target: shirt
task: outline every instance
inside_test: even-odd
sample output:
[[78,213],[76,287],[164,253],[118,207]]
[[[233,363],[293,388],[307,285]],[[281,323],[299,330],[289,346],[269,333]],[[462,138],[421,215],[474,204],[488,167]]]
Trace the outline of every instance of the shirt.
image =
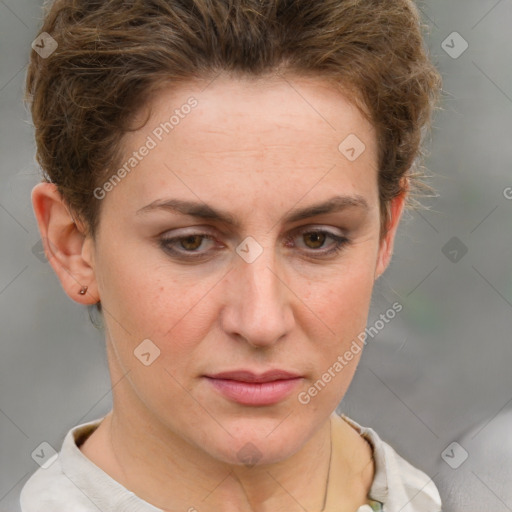
[[[83,454],[79,447],[99,425],[103,418],[76,426],[68,431],[59,453],[32,474],[23,487],[20,496],[21,512],[162,512],[162,510],[141,499],[112,478]],[[339,498],[336,494],[336,484],[340,463],[342,443],[341,429],[343,420],[354,428],[372,446],[375,468],[374,478],[368,496],[371,504],[360,506],[356,512],[441,512],[441,500],[436,486],[427,475],[407,462],[400,456],[370,428],[363,427],[346,416],[333,412],[331,416],[331,425],[332,453],[324,511],[335,511]]]

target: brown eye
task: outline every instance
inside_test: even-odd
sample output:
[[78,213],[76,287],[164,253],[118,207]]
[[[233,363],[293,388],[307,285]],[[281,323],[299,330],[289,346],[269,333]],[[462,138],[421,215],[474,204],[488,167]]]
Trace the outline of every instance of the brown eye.
[[302,231],[297,234],[293,234],[287,238],[287,247],[295,246],[303,251],[306,255],[319,258],[327,256],[334,255],[342,250],[346,246],[350,244],[349,238],[335,234],[329,231],[321,229],[313,229],[315,230]]
[[198,249],[201,245],[203,238],[201,235],[192,235],[182,238],[180,243],[183,248],[190,251],[194,251]]
[[215,239],[211,236],[205,233],[196,233],[183,236],[170,238],[162,238],[160,241],[160,246],[165,252],[178,259],[187,260],[187,259],[191,261],[194,258],[205,258],[207,255],[212,253],[212,248],[215,244]]
[[310,233],[305,233],[304,236],[304,240],[308,239],[312,242],[312,246],[306,243],[307,246],[312,249],[316,249],[321,248],[326,239],[325,233],[321,232],[312,232]]

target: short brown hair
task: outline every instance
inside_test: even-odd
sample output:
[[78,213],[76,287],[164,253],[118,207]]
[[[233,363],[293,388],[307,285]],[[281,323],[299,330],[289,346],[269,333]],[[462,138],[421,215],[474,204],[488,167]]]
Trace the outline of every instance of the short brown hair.
[[325,78],[354,95],[353,100],[376,128],[378,137],[379,190],[382,227],[387,228],[389,201],[407,188],[422,185],[416,163],[423,154],[422,139],[441,89],[441,77],[429,58],[422,33],[423,26],[416,5],[410,0],[56,0],[47,7],[41,31],[49,33],[58,43],[57,49],[46,59],[32,51],[26,79],[26,100],[30,102],[37,143],[37,159],[44,172],[43,180],[53,182],[72,211],[82,220],[93,237],[99,225],[100,202],[92,192],[110,177],[120,161],[119,149],[131,115],[145,105],[159,86],[182,83],[192,79],[213,77],[221,71],[255,77],[278,71]]

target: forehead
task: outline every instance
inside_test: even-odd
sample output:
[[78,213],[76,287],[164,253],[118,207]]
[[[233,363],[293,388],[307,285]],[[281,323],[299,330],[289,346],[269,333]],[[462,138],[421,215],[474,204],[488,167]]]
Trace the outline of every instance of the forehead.
[[[349,98],[323,80],[300,77],[276,77],[261,79],[242,79],[222,75],[210,82],[194,82],[159,91],[148,105],[151,110],[141,109],[136,121],[148,119],[143,127],[126,135],[123,140],[124,164],[130,157],[138,160],[113,195],[122,195],[138,208],[166,194],[175,198],[177,190],[186,196],[219,196],[237,190],[245,194],[258,193],[259,197],[290,193],[298,200],[297,194],[304,193],[317,181],[317,190],[343,185],[343,192],[375,193],[377,148],[375,130]],[[142,158],[132,154],[147,146]]]

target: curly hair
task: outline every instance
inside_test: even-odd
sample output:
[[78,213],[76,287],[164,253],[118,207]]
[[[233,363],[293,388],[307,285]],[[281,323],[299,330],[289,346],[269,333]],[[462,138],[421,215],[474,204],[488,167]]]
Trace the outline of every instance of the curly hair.
[[122,136],[128,131],[130,118],[149,102],[158,88],[214,77],[220,72],[256,77],[280,71],[323,78],[346,92],[376,129],[378,146],[378,181],[382,234],[388,229],[390,201],[400,193],[426,189],[419,161],[425,154],[422,143],[441,91],[441,76],[431,61],[423,39],[423,26],[417,5],[411,0],[57,0],[46,5],[41,31],[50,34],[59,45],[47,59],[32,51],[27,73],[25,101],[30,104],[35,131],[37,160],[43,171],[43,181],[53,182],[70,210],[82,221],[93,239],[98,227],[101,202],[93,193],[119,165]]

